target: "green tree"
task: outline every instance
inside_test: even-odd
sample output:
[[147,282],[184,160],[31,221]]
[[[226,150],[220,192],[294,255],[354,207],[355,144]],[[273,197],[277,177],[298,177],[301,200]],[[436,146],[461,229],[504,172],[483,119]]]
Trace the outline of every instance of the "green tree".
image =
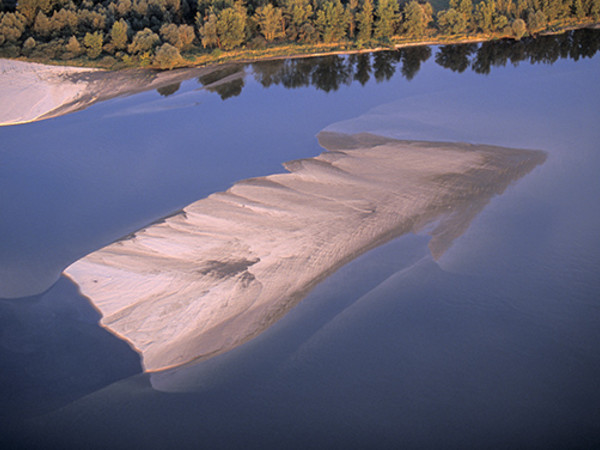
[[524,20],[520,18],[514,20],[511,26],[514,37],[518,40],[520,40],[525,34],[527,30],[527,26]]
[[478,4],[475,14],[475,22],[478,28],[484,33],[488,33],[493,31],[493,20],[496,9],[494,0],[486,0]]
[[362,43],[370,41],[372,36],[373,20],[373,5],[372,0],[364,0],[362,4],[361,9],[357,15],[358,29],[357,40]]
[[154,57],[153,61],[155,65],[162,69],[171,69],[175,67],[181,60],[181,55],[178,49],[174,46],[169,43],[165,43],[158,48]]
[[327,0],[317,12],[317,18],[315,23],[323,41],[327,43],[340,41],[344,37],[348,23],[348,19],[344,8],[339,0]]
[[404,6],[404,19],[402,25],[403,31],[408,35],[418,37],[423,36],[428,25],[432,20],[433,9],[429,3],[419,3],[415,0],[412,0]]
[[33,29],[37,36],[47,38],[52,32],[52,28],[51,23],[47,16],[40,10],[37,14],[34,22]]
[[137,32],[134,36],[131,43],[128,47],[128,52],[131,54],[149,55],[160,42],[160,37],[149,28],[146,28],[142,30]]
[[545,14],[541,11],[534,12],[532,10],[528,15],[527,21],[527,25],[529,32],[533,34],[539,32],[543,30],[547,27],[547,19]]
[[131,0],[118,0],[116,3],[116,10],[118,14],[117,15],[122,18],[127,16],[131,13],[132,9],[132,4]]
[[36,42],[34,38],[30,36],[30,37],[25,40],[23,44],[22,51],[23,54],[28,56],[32,52],[36,45]]
[[283,13],[286,24],[286,33],[289,39],[294,40],[302,40],[301,35],[311,31],[305,26],[311,26],[309,22],[313,15],[313,9],[310,0],[283,0]]
[[348,3],[346,3],[345,10],[348,23],[348,36],[352,39],[355,35],[357,16],[358,0],[348,0]]
[[26,28],[24,16],[18,12],[14,13],[8,12],[10,13],[4,13],[0,18],[0,46],[6,42],[14,43],[20,39]]
[[451,8],[444,11],[440,11],[438,14],[438,24],[442,32],[446,34],[457,34],[462,33],[466,30],[467,26],[467,22],[465,16],[457,10]]
[[465,18],[468,27],[472,26],[473,16],[473,5],[472,0],[461,0],[459,5],[458,10]]
[[128,40],[128,36],[129,26],[125,20],[121,19],[115,22],[114,22],[110,32],[111,41],[115,49],[120,50],[127,48]]
[[271,42],[274,40],[285,36],[284,22],[282,10],[269,3],[269,4],[259,7],[256,11],[255,17],[261,32],[267,42]]
[[40,4],[39,0],[19,0],[17,4],[16,10],[25,18],[25,23],[30,26],[34,21],[37,14],[40,9]]
[[[457,12],[463,16],[465,23],[465,29],[472,27],[473,17],[473,5],[472,0],[450,0],[449,6],[449,10],[453,9]],[[452,18],[454,22],[462,22],[461,19],[450,16],[449,18]],[[442,11],[437,15],[439,16]]]
[[92,33],[86,33],[83,41],[86,51],[87,56],[91,59],[95,59],[99,57],[102,52],[103,38],[103,34],[99,31]]
[[160,29],[160,34],[163,41],[169,43],[180,51],[184,51],[189,50],[192,46],[195,36],[193,27],[189,25],[178,25],[171,23],[167,24],[163,24]]
[[83,50],[78,40],[75,36],[71,36],[68,40],[65,46],[66,54],[67,58],[71,58],[79,56],[83,53]]
[[395,30],[398,19],[398,12],[399,8],[397,0],[379,0],[377,5],[376,12],[375,30],[374,34],[375,38],[382,40],[389,39],[394,35]]
[[70,36],[77,33],[78,23],[79,22],[78,18],[77,13],[69,9],[62,8],[58,11],[54,12],[51,19],[51,25],[54,33],[61,34],[65,37]]
[[246,10],[241,2],[236,2],[235,6],[226,8],[218,13],[217,28],[217,32],[219,39],[220,45],[223,49],[228,50],[239,46],[244,42],[246,29],[247,15]]
[[588,15],[592,18],[597,21],[600,17],[600,0],[589,0],[589,4],[588,11],[589,11]]
[[574,15],[578,20],[582,20],[586,15],[586,13],[582,0],[573,0],[573,11]]
[[[217,25],[218,19],[215,13],[211,12],[207,19],[199,28],[199,33],[203,47],[208,48],[220,47],[220,43],[218,34],[217,29]],[[200,22],[199,15],[197,19],[197,24]]]

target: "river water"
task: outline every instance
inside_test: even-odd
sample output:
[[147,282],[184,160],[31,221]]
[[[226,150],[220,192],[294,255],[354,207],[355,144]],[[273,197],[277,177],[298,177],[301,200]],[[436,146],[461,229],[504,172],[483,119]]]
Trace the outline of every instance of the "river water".
[[[600,143],[599,32],[588,31],[541,40],[438,48],[414,48],[395,52],[263,63],[223,69],[224,82],[203,90],[210,80],[193,78],[161,89],[105,101],[78,112],[48,120],[0,129],[0,262],[14,289],[44,290],[42,294],[0,300],[0,439],[17,448],[456,448],[592,448],[600,445]],[[367,132],[398,139],[478,143],[546,151],[546,160],[491,200],[443,255],[435,260],[429,252],[427,231],[402,236],[360,256],[319,284],[297,307],[257,338],[220,356],[165,372],[142,374],[139,356],[122,341],[98,325],[99,313],[60,272],[73,261],[213,193],[223,191],[238,180],[282,172],[281,163],[322,153],[315,136],[323,130],[347,133]]]

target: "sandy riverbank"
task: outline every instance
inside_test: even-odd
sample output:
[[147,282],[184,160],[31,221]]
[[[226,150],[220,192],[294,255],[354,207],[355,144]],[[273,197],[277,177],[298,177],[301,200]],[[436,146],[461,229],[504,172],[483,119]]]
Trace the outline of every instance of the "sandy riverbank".
[[322,132],[318,139],[328,151],[316,157],[285,163],[288,173],[241,181],[227,190],[191,204],[178,214],[91,254],[68,267],[65,272],[102,313],[102,325],[128,341],[141,354],[145,370],[154,371],[224,352],[254,337],[284,315],[320,280],[360,254],[396,236],[420,230],[435,222],[429,249],[438,258],[494,195],[500,194],[512,181],[520,178],[546,159],[542,152],[477,145],[400,141],[367,134],[349,135]]
[[[175,84],[194,77],[205,76],[223,68],[213,67],[182,69],[163,72],[145,69],[133,69],[118,71],[111,71],[63,66],[53,66],[0,58],[0,126],[15,125],[48,119],[84,109],[95,103],[117,97],[130,95]],[[208,85],[203,88],[210,89],[212,85]]]

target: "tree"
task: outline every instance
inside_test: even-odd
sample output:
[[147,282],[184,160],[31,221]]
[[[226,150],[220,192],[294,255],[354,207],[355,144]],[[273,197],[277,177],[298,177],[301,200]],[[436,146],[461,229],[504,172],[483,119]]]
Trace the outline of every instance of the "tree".
[[429,3],[420,4],[416,0],[412,0],[405,5],[404,12],[403,30],[407,35],[412,36],[419,37],[423,35],[428,25],[432,20],[433,9]]
[[181,55],[178,49],[174,46],[169,43],[164,43],[156,52],[154,59],[154,64],[160,68],[170,70],[176,66],[181,60]]
[[322,8],[317,11],[317,18],[315,23],[323,41],[327,43],[339,41],[344,37],[348,23],[348,19],[344,8],[339,0],[328,0],[323,4]]
[[311,17],[313,16],[313,9],[310,0],[283,0],[283,13],[286,24],[286,33],[289,39],[294,40],[303,40],[301,35],[311,31],[306,28],[306,24],[312,27],[309,22]]
[[358,30],[357,40],[362,43],[370,41],[372,35],[373,21],[373,5],[372,0],[364,0],[361,9],[357,15]]
[[31,25],[34,21],[37,14],[40,9],[39,0],[19,0],[17,6],[17,11],[24,16],[26,25]]
[[93,59],[98,58],[102,51],[103,39],[103,34],[99,31],[92,33],[86,33],[83,41],[86,51],[88,58]]
[[119,0],[116,4],[116,9],[118,13],[118,16],[123,17],[127,16],[132,10],[132,4],[131,0]]
[[171,23],[167,24],[163,24],[160,29],[160,34],[163,40],[164,41],[169,43],[175,47],[180,51],[185,51],[190,49],[195,38],[194,30],[192,26],[188,25],[178,25]]
[[[199,27],[199,34],[201,38],[201,42],[204,48],[211,47],[209,48],[220,47],[220,43],[218,34],[217,29],[217,24],[218,20],[217,15],[211,12],[207,20],[204,21],[203,25]],[[199,15],[196,22],[199,23]]]
[[131,43],[128,47],[128,52],[131,54],[147,54],[151,53],[154,48],[160,43],[160,37],[149,28],[146,28],[142,30],[137,32],[134,36]]
[[1,16],[0,21],[0,46],[5,42],[16,42],[20,39],[26,28],[25,17],[18,12],[14,13],[8,12]]
[[467,26],[467,22],[464,15],[458,11],[452,8],[444,11],[440,11],[438,14],[438,24],[442,32],[446,34],[457,34],[461,33],[465,31]]
[[573,9],[574,15],[578,20],[582,20],[586,15],[586,14],[582,0],[573,0]]
[[530,33],[536,33],[545,29],[547,25],[547,19],[545,14],[541,10],[536,12],[529,12],[527,20],[527,25]]
[[22,53],[26,55],[29,55],[35,47],[36,46],[36,42],[34,38],[30,36],[29,38],[24,41],[22,49]]
[[275,7],[269,3],[269,4],[259,7],[256,11],[255,17],[261,32],[267,42],[271,42],[274,40],[285,36],[283,13],[281,9]]
[[590,0],[589,9],[589,16],[596,20],[600,19],[600,0]]
[[34,23],[33,29],[36,35],[46,38],[51,35],[52,29],[50,21],[46,15],[40,10],[37,14]]
[[217,32],[219,39],[220,45],[223,49],[228,50],[239,46],[244,42],[245,38],[247,15],[246,10],[241,2],[236,2],[235,6],[226,8],[218,13],[217,28]]
[[127,23],[122,18],[114,23],[111,29],[110,33],[111,41],[115,49],[120,50],[127,48],[128,40],[128,33],[129,27]]
[[75,36],[71,36],[67,42],[66,46],[65,44],[65,49],[67,53],[67,58],[77,57],[77,56],[81,55],[83,51],[80,44],[78,40]]
[[52,28],[54,33],[61,34],[66,37],[75,34],[77,31],[79,20],[76,12],[72,11],[73,10],[63,8],[58,11],[55,11],[52,16],[51,21]]
[[398,18],[398,12],[399,8],[397,0],[379,0],[376,11],[375,32],[375,38],[382,40],[389,39],[393,36]]
[[478,4],[475,15],[475,21],[478,27],[482,32],[487,33],[493,31],[493,19],[496,8],[494,0],[485,0]]
[[357,16],[356,18],[356,13],[358,5],[358,0],[349,0],[345,7],[345,11],[348,23],[348,35],[351,39],[354,38],[356,26]]
[[527,26],[524,20],[519,18],[514,20],[511,26],[513,33],[514,37],[518,40],[519,40],[523,37],[527,30]]
[[472,26],[473,16],[473,5],[472,0],[461,0],[459,5],[458,10],[465,18],[467,26],[468,27]]

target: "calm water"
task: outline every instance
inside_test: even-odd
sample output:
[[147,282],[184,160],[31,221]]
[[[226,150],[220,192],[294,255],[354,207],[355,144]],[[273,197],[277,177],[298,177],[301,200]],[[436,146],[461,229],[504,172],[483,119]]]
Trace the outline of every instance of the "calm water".
[[212,80],[192,79],[167,88],[97,104],[84,111],[46,121],[0,129],[0,266],[15,285],[25,286],[56,279],[64,267],[84,255],[213,192],[222,191],[238,180],[282,171],[281,162],[322,153],[314,137],[319,131],[370,132],[405,139],[460,141],[545,150],[548,160],[494,199],[438,262],[429,256],[426,233],[401,237],[356,259],[318,286],[297,308],[256,339],[228,353],[188,367],[154,375],[141,374],[139,358],[127,345],[98,326],[99,315],[66,278],[61,278],[40,296],[0,300],[0,437],[13,446],[49,448],[508,448],[593,448],[600,445],[600,111],[598,31],[539,41],[409,50],[368,55],[268,63],[225,70],[222,76],[244,71],[246,75],[213,91],[198,89]]

